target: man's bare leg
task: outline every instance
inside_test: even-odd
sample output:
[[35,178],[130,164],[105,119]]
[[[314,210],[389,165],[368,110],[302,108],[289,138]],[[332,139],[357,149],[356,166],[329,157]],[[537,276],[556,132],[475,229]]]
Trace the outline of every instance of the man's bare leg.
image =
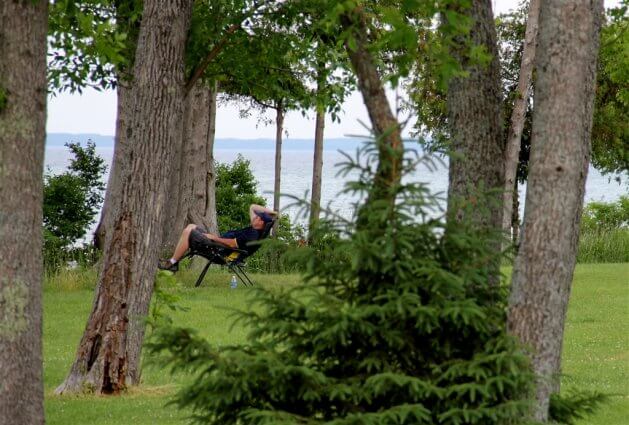
[[[178,262],[184,255],[189,248],[189,241],[190,233],[198,226],[194,224],[190,224],[183,230],[176,247],[172,256],[169,260],[164,260],[159,263],[158,268],[165,270],[176,272],[178,269]],[[205,234],[205,236],[211,239],[214,235],[209,234]]]
[[191,231],[198,227],[194,224],[190,224],[184,229],[181,235],[172,257],[170,260],[173,264],[179,261],[183,256],[189,247],[189,238]]

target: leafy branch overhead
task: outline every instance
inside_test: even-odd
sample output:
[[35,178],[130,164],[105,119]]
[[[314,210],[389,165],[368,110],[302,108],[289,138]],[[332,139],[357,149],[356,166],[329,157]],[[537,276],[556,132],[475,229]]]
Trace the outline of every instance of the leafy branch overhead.
[[50,91],[76,91],[80,93],[85,87],[91,87],[98,90],[114,88],[117,84],[118,72],[132,65],[139,22],[142,9],[140,0],[121,1],[111,0],[96,0],[82,1],[60,0],[51,3],[49,17],[49,57],[48,76]]

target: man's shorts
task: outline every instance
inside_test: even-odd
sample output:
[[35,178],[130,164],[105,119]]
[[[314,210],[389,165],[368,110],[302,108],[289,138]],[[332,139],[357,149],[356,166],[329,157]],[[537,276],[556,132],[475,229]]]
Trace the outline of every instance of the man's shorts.
[[204,235],[208,232],[203,226],[198,226],[190,232],[189,239],[189,247],[194,250],[207,250],[210,246],[214,246],[214,242]]

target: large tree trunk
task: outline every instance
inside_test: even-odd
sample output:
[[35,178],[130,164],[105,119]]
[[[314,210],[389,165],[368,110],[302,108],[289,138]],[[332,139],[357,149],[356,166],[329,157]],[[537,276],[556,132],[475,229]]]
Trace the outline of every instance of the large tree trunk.
[[[470,33],[473,43],[484,47],[493,56],[491,61],[487,66],[467,64],[468,60],[462,57],[457,57],[470,76],[455,78],[450,81],[447,96],[448,119],[450,127],[453,154],[450,158],[449,170],[448,215],[457,219],[464,219],[465,211],[460,202],[475,202],[479,191],[485,191],[491,189],[503,189],[503,179],[502,105],[496,35],[490,0],[472,1],[472,6],[464,11],[475,21]],[[487,211],[480,207],[471,209],[472,217],[468,217],[480,225],[501,230],[502,223],[502,209],[499,203],[499,198],[496,196],[488,202]]]
[[46,63],[47,1],[4,1],[0,6],[0,424],[44,424],[42,364],[42,233],[43,171],[46,113]]
[[126,133],[130,152],[128,172],[123,177],[117,214],[103,253],[102,270],[97,287],[93,307],[69,375],[57,389],[57,393],[90,391],[115,395],[129,384],[138,384],[140,376],[139,362],[144,330],[143,318],[147,315],[153,287],[157,258],[157,248],[161,242],[166,194],[170,175],[173,149],[181,143],[184,75],[183,58],[192,0],[145,0],[134,68],[133,113]]
[[603,0],[550,0],[543,3],[540,16],[539,47],[536,62],[537,75],[531,153],[522,237],[514,268],[509,310],[509,328],[524,344],[532,348],[532,362],[537,378],[534,418],[540,421],[547,421],[550,394],[559,391],[559,375],[565,317],[575,265],[586,175],[588,170],[597,56],[603,5]]
[[323,156],[323,145],[325,121],[325,114],[324,110],[317,109],[316,115],[315,130],[313,165],[311,204],[309,224],[309,239],[312,239],[312,231],[319,219],[320,213],[321,191],[322,176]]
[[127,141],[127,127],[133,113],[132,107],[133,97],[132,93],[133,77],[133,67],[140,26],[138,19],[131,21],[127,8],[121,7],[120,0],[114,2],[116,9],[116,19],[122,29],[123,27],[127,34],[126,64],[117,68],[117,111],[114,153],[108,181],[106,194],[99,221],[94,234],[94,245],[102,251],[106,243],[107,236],[111,234],[114,219],[118,213],[114,209],[118,202],[123,177],[128,173],[130,148]]
[[[470,76],[463,78],[455,78],[450,81],[447,94],[448,121],[450,128],[452,153],[449,159],[449,180],[447,210],[449,220],[468,220],[479,229],[497,233],[491,243],[496,252],[500,251],[500,240],[497,236],[502,227],[502,216],[501,193],[504,183],[504,143],[502,127],[503,106],[501,92],[496,32],[490,0],[475,0],[465,12],[474,22],[470,34],[473,43],[484,47],[492,57],[490,63],[485,66],[470,64],[468,60],[458,52],[454,53]],[[499,280],[499,261],[497,256],[492,261],[491,267],[494,284]]]
[[173,251],[183,228],[188,224],[192,223],[202,225],[212,232],[217,230],[215,219],[213,224],[208,209],[208,194],[214,195],[214,186],[210,187],[210,177],[213,173],[213,147],[215,126],[216,100],[216,93],[214,89],[209,89],[200,81],[189,91],[185,101],[183,136],[183,146],[173,154],[174,166],[167,205],[167,216],[164,227],[163,251],[169,254]]
[[[517,195],[517,186],[516,177],[522,134],[524,126],[532,77],[535,53],[539,14],[541,0],[530,0],[529,10],[517,89],[510,121],[509,130],[505,150],[504,164],[505,168],[505,185],[503,195],[503,230],[513,240],[517,239],[512,232],[512,218],[514,199]],[[518,229],[513,229],[514,234]]]
[[[281,171],[282,143],[282,138],[284,118],[284,109],[281,102],[276,105],[276,134],[275,157],[275,167],[274,190],[274,196],[273,209],[279,212],[280,209]],[[277,235],[277,231],[279,224],[279,220],[274,223],[273,234]]]

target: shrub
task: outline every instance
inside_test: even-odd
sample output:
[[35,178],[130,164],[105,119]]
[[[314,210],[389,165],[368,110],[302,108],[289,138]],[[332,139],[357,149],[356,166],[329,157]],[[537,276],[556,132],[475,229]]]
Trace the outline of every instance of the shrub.
[[606,263],[629,262],[629,196],[621,196],[617,202],[608,203],[596,202],[589,203],[584,209],[582,217],[577,261],[581,263]]
[[586,205],[582,214],[581,231],[585,233],[588,232],[601,232],[624,228],[629,230],[629,196],[621,196],[617,202],[606,203],[602,202],[592,202]]
[[58,240],[61,247],[67,247],[85,235],[88,227],[97,212],[91,210],[86,203],[86,189],[83,180],[78,176],[67,172],[59,175],[47,175],[44,187],[44,201],[43,206],[44,226],[49,233]]
[[[335,237],[334,243],[300,249],[305,285],[278,291],[256,289],[252,309],[237,314],[250,328],[248,344],[216,348],[189,329],[163,328],[147,348],[175,371],[185,371],[195,376],[177,393],[175,403],[181,408],[191,408],[195,423],[224,424],[279,424],[283,423],[342,424],[508,424],[523,423],[531,381],[527,358],[505,331],[506,288],[490,284],[491,264],[496,260],[486,236],[475,233],[471,227],[430,218],[438,204],[421,182],[395,187],[398,203],[370,202],[362,206],[361,225],[323,220],[320,230]],[[360,169],[365,180],[351,187],[369,190],[374,178],[369,169]],[[416,165],[408,162],[406,166],[408,172]]]
[[[69,259],[74,258],[77,251],[75,245],[79,239],[85,236],[89,227],[94,221],[103,199],[102,194],[105,186],[102,179],[106,168],[103,159],[95,153],[95,144],[90,140],[85,148],[77,143],[66,143],[73,155],[68,170],[58,175],[53,175],[48,171],[44,177],[43,221],[44,229],[44,261],[48,269],[55,269]],[[85,259],[92,255],[87,252],[90,248],[85,248],[86,252],[80,252]]]
[[224,232],[230,229],[247,226],[250,220],[249,215],[249,206],[253,203],[265,206],[265,200],[257,194],[257,183],[250,168],[250,161],[245,159],[239,154],[236,160],[230,164],[217,164],[216,169],[216,206],[218,221],[219,231]]

